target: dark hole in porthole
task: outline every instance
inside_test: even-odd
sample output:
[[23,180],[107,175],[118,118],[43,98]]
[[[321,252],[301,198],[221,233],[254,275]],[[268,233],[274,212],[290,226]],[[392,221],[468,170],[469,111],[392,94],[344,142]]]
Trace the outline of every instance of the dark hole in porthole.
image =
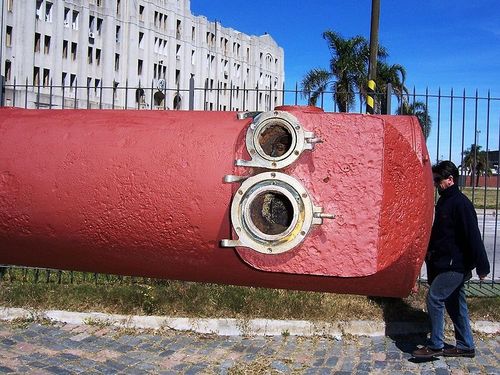
[[293,207],[289,199],[284,195],[278,192],[265,192],[258,195],[252,202],[250,206],[250,216],[253,223],[262,233],[269,235],[276,235],[282,233],[291,225],[293,218]]
[[265,127],[265,128],[259,135],[259,143],[265,154],[271,157],[279,157],[283,155],[288,152],[291,146],[292,142],[292,135],[288,129],[284,126],[277,122],[275,123],[271,123]]

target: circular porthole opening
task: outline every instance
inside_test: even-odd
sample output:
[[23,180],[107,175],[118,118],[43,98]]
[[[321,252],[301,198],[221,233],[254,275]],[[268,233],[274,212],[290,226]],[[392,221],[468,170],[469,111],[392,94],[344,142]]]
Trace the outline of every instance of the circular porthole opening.
[[281,193],[276,191],[269,191],[258,194],[252,201],[249,208],[251,221],[256,228],[265,235],[273,236],[282,234],[286,232],[288,228],[292,225],[294,216],[294,208],[288,197]]
[[280,158],[285,155],[288,154],[293,146],[294,141],[292,133],[289,127],[285,126],[282,121],[276,120],[272,120],[264,126],[262,128],[258,134],[258,145],[266,156],[270,158]]

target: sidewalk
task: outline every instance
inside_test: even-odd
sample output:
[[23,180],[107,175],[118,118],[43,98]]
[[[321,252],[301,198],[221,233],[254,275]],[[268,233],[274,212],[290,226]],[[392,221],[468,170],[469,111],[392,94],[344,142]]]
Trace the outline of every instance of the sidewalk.
[[[36,313],[18,309],[0,309],[0,373],[63,374],[85,373],[104,374],[136,374],[141,373],[164,374],[262,374],[266,373],[323,374],[367,374],[371,373],[390,374],[500,374],[500,337],[497,323],[483,324],[483,328],[498,329],[494,335],[476,335],[477,356],[473,359],[455,358],[441,358],[421,363],[411,358],[411,352],[425,337],[424,331],[401,335],[394,332],[386,336],[378,323],[361,325],[363,332],[354,333],[355,323],[333,324],[329,327],[344,327],[339,334],[333,328],[323,336],[311,336],[311,327],[301,322],[281,322],[282,326],[275,325],[279,321],[248,321],[246,327],[240,320],[240,332],[226,331],[230,335],[193,333],[186,331],[167,329],[160,317],[126,317],[121,326],[112,325],[124,316],[78,314],[65,312],[52,312]],[[199,320],[164,318],[168,320],[169,324],[179,324],[178,329],[206,330],[210,320]],[[129,328],[155,324],[163,329],[135,330]],[[40,319],[53,318],[51,322],[41,323],[29,320],[29,316]],[[232,320],[218,320],[219,327],[230,327]],[[271,333],[271,326],[277,333],[273,336],[263,336]],[[24,320],[19,318],[22,313],[28,313]],[[5,320],[17,317],[11,322]],[[73,323],[63,322],[72,319]],[[248,336],[242,335],[245,330]]]

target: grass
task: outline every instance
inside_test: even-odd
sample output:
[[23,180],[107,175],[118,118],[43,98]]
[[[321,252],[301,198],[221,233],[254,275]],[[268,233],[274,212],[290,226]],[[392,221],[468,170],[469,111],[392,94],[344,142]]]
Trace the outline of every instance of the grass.
[[[475,207],[481,209],[485,208],[490,209],[496,209],[497,205],[497,187],[488,187],[485,191],[485,187],[478,187],[473,189],[472,187],[463,187],[462,191],[473,203]],[[498,204],[500,208],[500,191],[499,194],[499,200]],[[472,199],[472,193],[474,189],[474,199]],[[486,205],[484,200],[486,195]]]
[[[20,269],[10,269],[0,281],[0,306],[9,307],[21,307],[35,309],[62,309],[81,312],[92,311],[121,314],[160,315],[184,317],[211,318],[226,317],[246,319],[257,318],[284,319],[300,319],[316,321],[370,320],[401,321],[426,321],[426,316],[423,312],[425,305],[425,288],[421,287],[419,292],[404,299],[371,297],[325,293],[281,290],[175,281],[154,280],[139,278],[93,275],[74,272],[71,284],[69,272],[53,272],[47,277],[44,270],[36,283],[33,270],[27,272]],[[500,321],[500,296],[488,298],[469,298],[469,308],[472,319]]]

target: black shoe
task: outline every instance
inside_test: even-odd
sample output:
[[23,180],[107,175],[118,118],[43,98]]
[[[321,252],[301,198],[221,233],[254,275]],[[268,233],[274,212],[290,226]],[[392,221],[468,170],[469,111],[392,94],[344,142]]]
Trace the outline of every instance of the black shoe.
[[444,349],[443,351],[443,355],[449,357],[463,357],[474,358],[475,356],[475,350],[473,349],[468,350],[456,348],[457,347],[453,347],[453,348]]
[[416,350],[412,352],[413,357],[418,358],[429,358],[437,356],[443,355],[443,349],[433,349],[429,347],[426,346],[424,347]]

